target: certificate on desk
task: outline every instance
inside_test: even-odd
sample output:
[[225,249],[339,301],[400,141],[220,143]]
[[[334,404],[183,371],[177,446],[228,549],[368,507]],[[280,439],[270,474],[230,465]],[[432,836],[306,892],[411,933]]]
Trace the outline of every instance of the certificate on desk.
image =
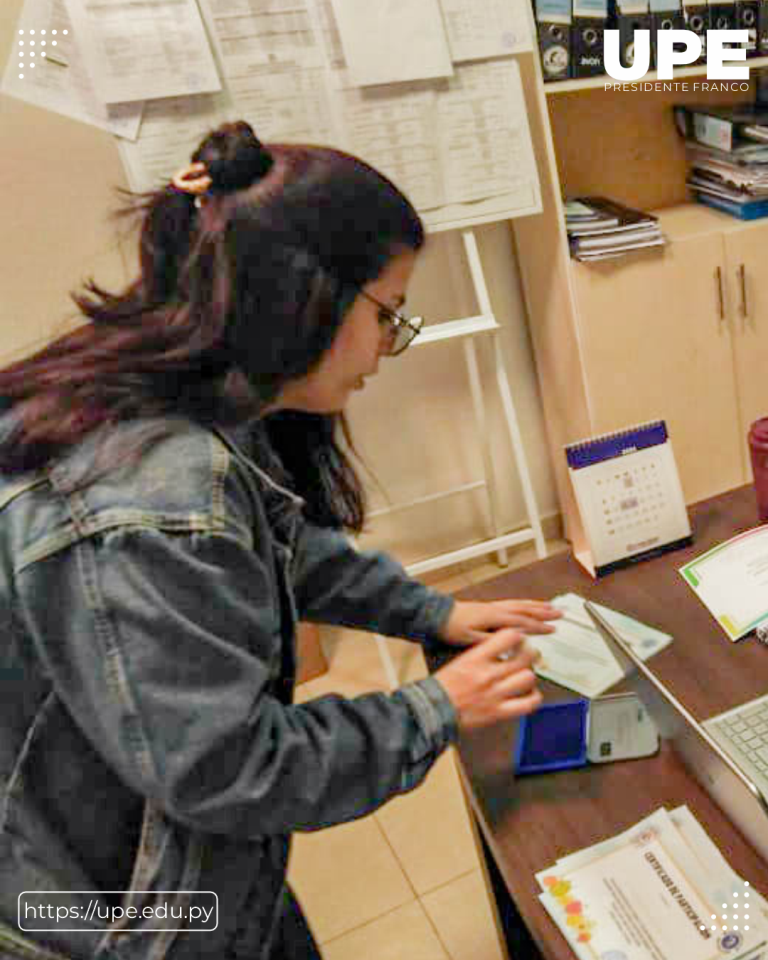
[[713,615],[731,641],[736,641],[760,625],[768,622],[768,526],[759,526],[716,546],[681,568],[680,573]]
[[540,899],[579,958],[625,960],[713,960],[727,956],[737,960],[766,960],[768,928],[764,902],[730,867],[686,807],[670,813],[662,808],[623,834],[558,861],[552,868],[536,875],[543,891]]

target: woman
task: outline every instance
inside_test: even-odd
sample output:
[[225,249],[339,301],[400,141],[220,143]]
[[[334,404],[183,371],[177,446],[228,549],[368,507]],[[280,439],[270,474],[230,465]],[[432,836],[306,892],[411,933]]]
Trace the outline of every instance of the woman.
[[[460,730],[531,712],[541,701],[521,631],[548,633],[555,610],[537,602],[459,603],[417,584],[384,555],[355,553],[342,530],[360,531],[365,517],[360,486],[336,433],[347,399],[378,369],[379,359],[404,349],[418,328],[398,313],[423,235],[417,213],[389,181],[355,158],[324,148],[260,144],[246,123],[213,131],[172,183],[143,199],[139,278],[117,296],[92,285],[76,299],[88,323],[0,373],[0,394],[8,405],[0,424],[0,575],[4,642],[0,684],[0,956],[38,958],[314,957],[319,955],[285,880],[289,834],[354,819],[416,785]],[[348,701],[333,695],[293,707],[294,635],[297,618],[355,626],[416,640],[475,645],[427,680]]]

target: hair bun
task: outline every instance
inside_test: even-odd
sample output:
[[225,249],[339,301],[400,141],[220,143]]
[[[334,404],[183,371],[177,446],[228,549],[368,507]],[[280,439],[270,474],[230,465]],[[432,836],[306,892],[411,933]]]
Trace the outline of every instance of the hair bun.
[[212,182],[210,193],[227,193],[244,189],[260,179],[268,172],[274,162],[272,156],[257,138],[251,126],[244,121],[223,124],[207,135],[191,158],[193,162],[204,162]]

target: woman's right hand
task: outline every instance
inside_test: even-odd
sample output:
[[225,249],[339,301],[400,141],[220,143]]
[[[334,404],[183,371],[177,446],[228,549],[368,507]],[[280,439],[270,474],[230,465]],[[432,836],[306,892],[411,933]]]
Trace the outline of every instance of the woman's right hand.
[[540,655],[536,649],[526,644],[524,635],[513,629],[502,629],[456,657],[434,674],[443,687],[458,713],[460,729],[471,730],[533,712],[541,703],[542,697],[536,686],[536,676],[531,668]]

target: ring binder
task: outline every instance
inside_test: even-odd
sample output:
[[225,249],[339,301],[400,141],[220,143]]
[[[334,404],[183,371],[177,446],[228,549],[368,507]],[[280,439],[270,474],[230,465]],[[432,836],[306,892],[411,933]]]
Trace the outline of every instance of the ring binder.
[[682,30],[685,26],[681,0],[650,0],[651,22],[651,56],[653,70],[657,65],[658,32],[668,30]]
[[534,5],[543,77],[545,82],[554,80],[567,79],[571,74],[571,46],[572,12],[571,0],[534,0]]
[[608,0],[573,0],[572,11],[571,73],[573,77],[593,76],[604,73],[604,31],[608,21]]
[[[651,31],[651,17],[649,5],[649,0],[616,0],[616,24],[619,30],[619,40],[620,62],[623,67],[630,67],[634,65],[635,59],[635,33],[640,30]],[[653,42],[649,42],[649,69],[650,67],[650,48]]]
[[706,47],[707,31],[710,25],[709,8],[707,3],[700,0],[683,0],[683,11],[686,28],[699,36],[702,44],[700,56],[693,62],[698,63],[706,61]]

